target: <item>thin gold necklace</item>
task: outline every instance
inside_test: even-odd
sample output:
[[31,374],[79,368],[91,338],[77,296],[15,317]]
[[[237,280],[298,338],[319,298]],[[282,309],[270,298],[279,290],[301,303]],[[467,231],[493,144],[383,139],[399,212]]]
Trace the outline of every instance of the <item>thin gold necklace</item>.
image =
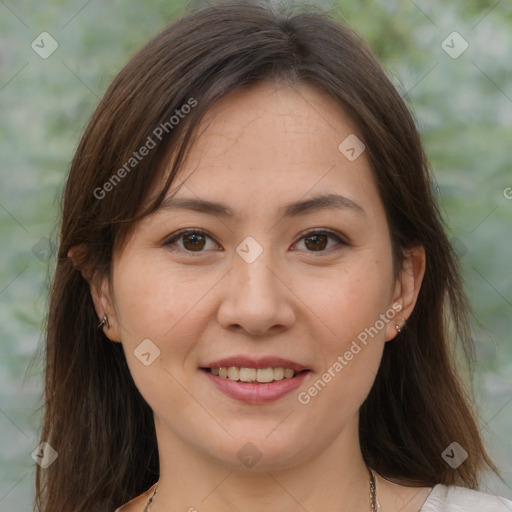
[[[369,499],[371,507],[371,512],[377,512],[378,508],[377,506],[377,502],[376,483],[374,474],[372,470],[367,466],[369,471],[370,477],[370,499]],[[149,512],[152,504],[157,493],[158,485],[157,481],[155,488],[144,509],[144,512]]]

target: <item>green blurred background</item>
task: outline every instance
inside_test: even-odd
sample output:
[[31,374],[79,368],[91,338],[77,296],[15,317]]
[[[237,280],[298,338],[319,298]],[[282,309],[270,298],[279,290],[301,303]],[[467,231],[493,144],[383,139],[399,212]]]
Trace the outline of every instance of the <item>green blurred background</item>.
[[[54,264],[59,201],[69,164],[85,124],[108,85],[132,53],[188,7],[176,1],[88,0],[35,2],[7,0],[0,2],[0,443],[0,511],[18,512],[32,510],[34,465],[31,454],[39,442],[42,359],[30,363],[42,341],[48,284]],[[512,358],[511,233],[512,187],[511,161],[512,111],[512,5],[509,0],[395,1],[342,1],[320,0],[314,5],[323,10],[333,9],[369,42],[416,118],[437,179],[439,201],[463,268],[464,280],[474,307],[472,326],[477,348],[478,364],[473,382],[483,434],[506,482],[489,475],[483,481],[482,490],[512,498]],[[49,57],[43,59],[30,45],[47,31],[59,46]],[[468,48],[455,59],[455,55],[467,41]]]

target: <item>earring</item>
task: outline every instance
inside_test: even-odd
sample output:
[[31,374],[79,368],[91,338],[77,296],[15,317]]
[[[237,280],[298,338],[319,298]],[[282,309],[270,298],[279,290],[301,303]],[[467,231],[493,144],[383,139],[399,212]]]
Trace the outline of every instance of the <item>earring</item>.
[[104,315],[102,320],[100,324],[99,323],[98,328],[102,328],[105,324],[106,325],[108,329],[109,327],[108,319],[106,315]]
[[[394,326],[397,331],[399,334],[402,330],[402,329],[398,324]],[[403,327],[405,327],[405,321],[403,317],[401,317],[401,319],[403,323]]]

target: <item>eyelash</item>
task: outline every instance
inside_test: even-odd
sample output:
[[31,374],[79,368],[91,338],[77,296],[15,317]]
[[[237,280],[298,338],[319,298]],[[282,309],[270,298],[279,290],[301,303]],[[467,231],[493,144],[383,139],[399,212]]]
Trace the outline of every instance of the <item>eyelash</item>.
[[[165,246],[173,245],[174,243],[185,235],[190,234],[201,234],[217,243],[206,231],[198,228],[186,228],[188,229],[179,230],[168,238],[163,244]],[[316,235],[327,235],[337,241],[339,246],[347,246],[351,245],[341,236],[332,230],[322,229],[324,230],[312,230],[305,233],[298,241],[300,241],[305,238]],[[185,253],[198,256],[204,253],[206,251],[191,251],[179,248],[179,250],[184,251]],[[312,253],[324,253],[329,252],[332,248],[320,251],[305,251]]]

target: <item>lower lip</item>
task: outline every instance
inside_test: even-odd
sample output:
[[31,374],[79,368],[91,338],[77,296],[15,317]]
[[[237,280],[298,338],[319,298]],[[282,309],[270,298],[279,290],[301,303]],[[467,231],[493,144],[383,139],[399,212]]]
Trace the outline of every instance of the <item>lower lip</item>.
[[230,380],[229,378],[220,377],[213,374],[207,370],[201,370],[220,391],[230,397],[243,402],[251,404],[264,404],[278,399],[286,395],[300,386],[311,372],[306,370],[292,378],[275,381],[268,383],[256,384]]

